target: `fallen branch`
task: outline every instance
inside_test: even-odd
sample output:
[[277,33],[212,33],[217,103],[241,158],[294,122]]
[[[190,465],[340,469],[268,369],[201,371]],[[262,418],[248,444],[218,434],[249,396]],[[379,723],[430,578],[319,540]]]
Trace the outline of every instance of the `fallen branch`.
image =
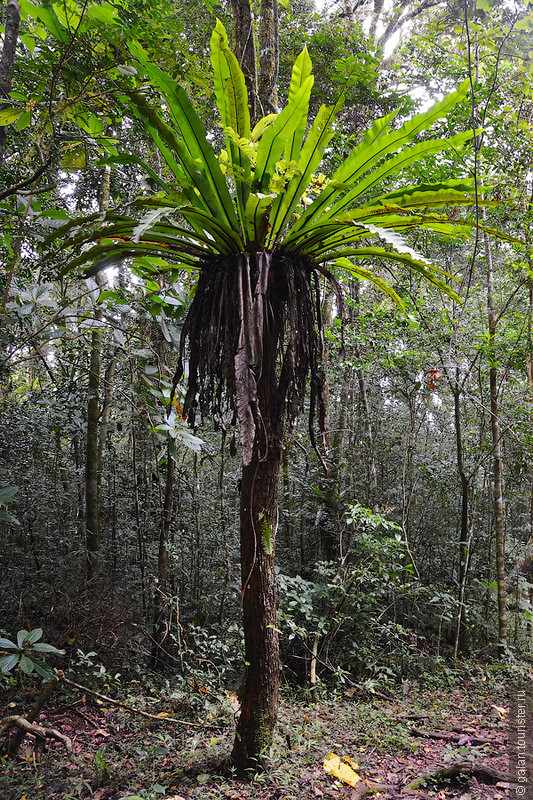
[[103,694],[68,679],[59,669],[56,673],[58,680],[81,691],[92,695],[105,702],[121,708],[130,713],[136,714],[161,723],[171,723],[202,728],[212,728],[217,726],[201,723],[196,723],[171,717],[164,717],[137,709]]
[[358,692],[390,702],[391,702],[395,699],[390,695],[373,688],[368,687],[354,682],[350,680],[350,687],[346,690],[345,695],[349,696],[352,700],[355,693]]
[[23,737],[28,733],[32,734],[43,742],[47,738],[55,739],[63,744],[71,760],[79,766],[81,766],[81,762],[74,754],[72,750],[72,743],[70,738],[53,728],[48,728],[38,725],[19,715],[11,715],[0,720],[0,732],[9,730],[12,727],[16,727],[23,732]]
[[379,783],[367,780],[359,782],[350,795],[350,800],[360,800],[369,795],[381,793],[389,791],[396,791],[398,787],[394,785]]
[[[24,717],[19,718],[24,719],[30,724],[34,722],[38,717],[44,705],[47,701],[54,690],[58,682],[58,677],[54,676],[46,685],[41,693],[35,702],[33,707],[29,713]],[[27,731],[22,725],[17,725],[18,730],[8,742],[6,749],[8,754],[15,755],[18,751]],[[9,717],[5,719],[11,719]]]
[[482,783],[494,784],[500,781],[510,783],[517,782],[508,775],[485,764],[479,764],[468,761],[465,762],[455,762],[449,765],[425,774],[414,780],[405,787],[403,791],[410,791],[419,789],[422,785],[429,781],[439,782],[448,780],[460,776],[474,777]]
[[473,745],[493,744],[495,740],[480,737],[476,737],[465,733],[461,735],[459,734],[447,732],[435,732],[422,730],[412,727],[410,730],[411,735],[424,738],[451,741],[460,745],[468,744]]

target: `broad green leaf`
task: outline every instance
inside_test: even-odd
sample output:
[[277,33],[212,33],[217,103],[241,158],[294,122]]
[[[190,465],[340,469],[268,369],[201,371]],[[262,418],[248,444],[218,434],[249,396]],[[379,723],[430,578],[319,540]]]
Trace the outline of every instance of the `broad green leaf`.
[[254,246],[260,247],[264,241],[268,223],[268,209],[272,202],[275,196],[271,195],[254,194],[250,194],[247,201],[245,211],[245,228],[248,241]]
[[11,671],[15,667],[16,667],[19,661],[19,654],[6,655],[0,657],[0,671],[5,674]]
[[237,206],[241,225],[244,229],[244,218],[246,202],[248,198],[251,166],[249,158],[227,133],[230,128],[238,137],[250,140],[251,136],[248,95],[244,76],[235,56],[229,47],[226,30],[218,18],[211,37],[211,61],[213,68],[215,95],[226,137],[226,146],[235,183]]
[[7,126],[11,124],[17,120],[24,113],[24,109],[14,108],[0,108],[0,126]]
[[[294,100],[299,90],[307,79],[311,76],[312,70],[312,63],[306,47],[304,48],[295,61],[292,72],[289,93],[289,101]],[[300,121],[291,138],[286,145],[284,157],[287,162],[294,160],[298,160],[307,122],[307,115]]]
[[151,228],[163,217],[174,210],[172,207],[162,207],[160,208],[150,209],[141,219],[138,225],[132,230],[132,242],[137,243],[144,233]]
[[[474,136],[473,131],[468,131],[446,139],[438,139],[421,142],[403,150],[397,155],[385,160],[383,164],[373,170],[364,178],[358,181],[356,186],[330,207],[324,211],[322,217],[332,218],[343,212],[356,199],[385,178],[395,175],[401,170],[425,156],[440,151],[459,147]],[[338,190],[335,194],[339,194]]]
[[[108,165],[113,167],[117,164],[136,164],[142,167],[156,185],[163,189],[171,195],[172,193],[172,187],[160,176],[144,161],[138,157],[130,154],[124,154],[116,156],[110,156],[97,162],[98,166]],[[181,169],[179,174],[182,174]]]
[[43,629],[41,628],[35,628],[37,629],[32,629],[29,634],[26,641],[31,643],[33,644],[39,641],[42,637],[43,633]]
[[409,255],[412,258],[421,263],[429,264],[431,262],[419,253],[409,246],[407,242],[397,231],[377,226],[367,223],[365,226],[369,231],[389,243],[398,252]]
[[97,5],[90,5],[86,12],[87,16],[99,22],[106,24],[111,25],[116,21],[118,13],[117,9],[111,3],[100,3]]
[[68,30],[76,29],[80,21],[81,17],[80,11],[75,1],[73,0],[61,0],[61,3],[54,3],[54,10],[62,26]]
[[354,165],[360,163],[362,157],[375,147],[377,142],[390,130],[391,123],[397,114],[396,110],[382,118],[378,119],[366,133],[361,141],[352,151],[348,157],[333,175],[331,181],[309,207],[295,225],[293,230],[298,230],[320,214],[331,202],[331,197],[345,190],[348,184],[346,179]]
[[75,170],[84,168],[86,163],[86,155],[85,150],[81,147],[73,146],[72,145],[61,159],[61,166]]
[[146,64],[148,60],[148,53],[137,40],[128,40],[127,45],[128,49],[133,56],[139,60],[141,64]]
[[205,441],[193,435],[191,431],[184,427],[175,427],[173,434],[173,438],[189,449],[196,452],[200,452]]
[[33,672],[35,664],[34,665],[34,660],[23,654],[20,659],[20,670],[26,674],[30,674]]
[[[453,280],[453,276],[447,274],[443,271],[431,264],[421,262],[408,253],[401,253],[388,250],[378,247],[370,247],[368,248],[360,248],[348,249],[343,252],[351,258],[355,258],[365,260],[380,260],[394,262],[403,264],[413,271],[422,275],[426,280],[455,301],[460,304],[462,302],[458,294],[446,283],[438,277],[438,273],[446,275]],[[342,267],[344,258],[335,258],[335,263]],[[357,265],[354,269],[360,269]]]
[[26,111],[19,117],[15,123],[15,128],[17,131],[21,131],[27,128],[31,123],[32,119],[32,115],[31,111]]
[[19,525],[20,525],[20,522],[12,515],[0,508],[0,520],[1,520],[10,524]]
[[54,676],[54,672],[52,668],[44,662],[38,659],[33,659],[34,670],[38,675],[48,680]]
[[212,219],[209,215],[199,210],[192,207],[185,207],[180,210],[187,221],[195,225],[195,229],[201,229],[211,237],[213,241],[213,245],[218,245],[222,251],[230,252],[241,249],[241,241],[238,235],[235,231],[216,220]]
[[39,642],[33,646],[33,651],[47,653],[58,655],[63,655],[65,651],[57,648],[49,644]]
[[258,141],[268,126],[277,118],[278,114],[271,113],[263,117],[258,121],[253,130],[251,134],[251,141]]
[[0,504],[6,504],[11,502],[18,491],[18,486],[0,486]]
[[[206,130],[183,89],[154,64],[147,64],[145,68],[150,76],[158,85],[165,97],[180,138],[170,128],[171,136],[170,140],[182,166],[193,180],[204,201],[218,217],[225,220],[228,225],[238,231],[238,223],[233,203],[223,174],[212,147],[207,139]],[[150,124],[162,123],[153,109]],[[203,180],[198,179],[201,174],[211,191],[207,191]],[[158,132],[166,129],[158,126]]]
[[23,645],[29,635],[29,631],[23,629],[17,632],[17,645],[19,649],[22,648]]
[[247,90],[243,73],[234,54],[229,47],[227,32],[218,18],[211,37],[211,61],[213,68],[214,77],[215,95],[223,127],[231,127],[241,137],[251,139],[250,118]]
[[[386,205],[393,204],[399,207],[408,208],[422,207],[426,208],[447,205],[469,205],[475,202],[475,189],[474,182],[469,180],[449,181],[443,183],[410,185],[390,192],[374,199],[373,203]],[[482,203],[481,196],[484,188],[478,187],[479,202]]]
[[[331,183],[305,212],[295,226],[296,230],[315,219],[331,205],[332,199],[340,194],[341,190],[357,180],[374,166],[379,160],[399,150],[412,141],[416,135],[430,127],[435,121],[443,116],[465,97],[470,87],[468,78],[459,88],[434,105],[427,111],[412,118],[403,124],[399,130],[384,134],[394,114],[377,121],[361,142],[334,174]],[[387,174],[411,163],[406,156],[404,163],[382,165],[380,175],[373,181],[374,172],[369,176],[368,183],[360,192],[358,184],[346,202],[341,201],[338,208],[327,210],[330,216],[338,213],[364,191]],[[459,135],[462,139],[455,137],[451,140],[433,140],[439,142],[450,142],[456,139],[455,146],[473,136],[473,131]],[[412,160],[433,149],[442,149],[453,144],[449,144],[444,146],[418,150]],[[431,142],[421,143],[420,148],[425,144],[431,146]],[[410,148],[405,152],[412,153],[414,149]]]
[[[158,149],[177,180],[182,185],[189,202],[210,211],[215,216],[220,215],[220,208],[204,174],[199,171],[198,166],[190,156],[188,152],[171,127],[162,120],[141,95],[133,92],[128,94],[136,109],[136,114],[152,137]],[[174,157],[174,152],[178,157]]]
[[51,3],[46,4],[42,3],[35,5],[28,0],[20,0],[20,8],[34,20],[39,20],[50,34],[61,42],[67,42],[70,36],[68,29],[61,24],[55,11]]
[[9,649],[18,649],[17,645],[15,643],[10,640],[3,637],[0,637],[0,648]]

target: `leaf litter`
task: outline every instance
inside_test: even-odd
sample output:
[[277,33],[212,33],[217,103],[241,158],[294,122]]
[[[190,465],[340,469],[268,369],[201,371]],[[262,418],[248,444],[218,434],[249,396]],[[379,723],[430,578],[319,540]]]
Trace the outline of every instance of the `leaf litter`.
[[[359,800],[364,796],[387,799],[419,797],[440,800],[503,800],[509,790],[502,781],[482,782],[475,775],[428,783],[416,790],[405,791],[411,781],[458,761],[481,763],[501,772],[508,771],[508,739],[505,696],[489,695],[485,687],[473,686],[429,692],[414,691],[397,702],[359,701],[348,696],[305,702],[284,698],[280,706],[280,717],[270,771],[247,782],[235,778],[225,761],[230,750],[235,726],[227,722],[200,730],[186,725],[163,729],[156,721],[133,720],[115,708],[104,708],[86,699],[84,704],[45,708],[38,721],[42,725],[55,727],[73,739],[73,749],[84,765],[83,771],[69,761],[59,743],[54,742],[37,762],[29,735],[18,760],[4,762],[4,770],[0,777],[0,796],[6,800],[55,800],[93,798],[100,800],[122,800],[129,797],[152,800],[315,800],[320,797]],[[464,731],[465,744],[450,740],[422,738],[411,733],[413,717],[423,718],[420,728],[442,733]],[[469,735],[489,740],[481,745],[469,745]],[[169,712],[161,707],[161,717]]]

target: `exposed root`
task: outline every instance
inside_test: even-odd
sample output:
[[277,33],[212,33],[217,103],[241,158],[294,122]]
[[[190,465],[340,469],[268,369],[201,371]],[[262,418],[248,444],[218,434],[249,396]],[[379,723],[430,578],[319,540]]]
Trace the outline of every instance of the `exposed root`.
[[7,731],[13,727],[17,727],[25,735],[29,733],[35,736],[37,741],[42,745],[47,738],[55,739],[63,744],[70,758],[76,765],[81,767],[82,765],[78,758],[74,754],[72,748],[72,742],[70,738],[53,728],[46,728],[28,720],[20,715],[13,715],[3,718],[0,722],[0,732]]
[[432,772],[426,773],[414,780],[405,787],[404,791],[417,790],[424,784],[428,782],[441,782],[462,776],[471,777],[475,777],[479,782],[487,784],[494,784],[501,781],[511,783],[515,782],[510,776],[485,764],[474,763],[469,761],[458,761],[440,768]]

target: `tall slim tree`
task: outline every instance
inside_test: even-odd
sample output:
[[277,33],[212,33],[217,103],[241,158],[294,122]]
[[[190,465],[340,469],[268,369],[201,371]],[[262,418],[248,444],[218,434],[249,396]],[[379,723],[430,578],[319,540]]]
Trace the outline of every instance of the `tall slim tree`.
[[[400,296],[368,266],[373,259],[406,266],[457,299],[439,271],[409,246],[401,234],[422,226],[450,235],[470,230],[470,224],[435,212],[442,205],[467,205],[474,201],[470,180],[400,188],[364,202],[383,180],[392,180],[403,168],[431,153],[461,146],[473,136],[469,131],[450,138],[414,142],[416,136],[449,111],[469,88],[466,83],[430,109],[393,130],[394,113],[377,121],[331,178],[316,189],[315,200],[301,202],[335,130],[334,123],[343,98],[330,107],[321,107],[305,138],[312,80],[310,59],[305,48],[294,64],[287,105],[279,114],[262,119],[252,130],[245,79],[220,22],[210,38],[215,90],[227,148],[220,166],[203,125],[182,88],[153,64],[142,62],[145,73],[163,94],[174,127],[170,127],[138,92],[129,92],[132,107],[153,138],[184,195],[178,199],[169,184],[166,197],[146,199],[147,212],[141,221],[110,213],[106,227],[71,236],[63,246],[99,242],[72,261],[72,266],[109,257],[164,256],[176,277],[183,268],[199,270],[195,293],[182,330],[180,365],[174,382],[181,382],[187,362],[188,384],[183,409],[192,425],[198,415],[212,415],[221,427],[239,422],[242,451],[242,477],[240,506],[242,598],[246,669],[243,701],[232,756],[233,762],[240,771],[257,768],[268,752],[276,720],[280,677],[276,605],[275,545],[283,435],[302,410],[310,374],[310,427],[324,416],[319,276],[323,276],[341,296],[338,275],[372,281],[402,308]],[[388,245],[372,244],[376,238]]]
[[498,651],[503,657],[507,648],[507,621],[505,563],[505,512],[503,478],[503,454],[500,418],[498,383],[498,370],[495,349],[498,316],[496,310],[494,294],[494,269],[491,242],[485,231],[483,235],[487,273],[487,284],[488,348],[490,392],[490,410],[492,442],[493,479],[492,484],[494,511],[494,522],[496,553],[496,565],[498,616],[498,630],[499,636]]

